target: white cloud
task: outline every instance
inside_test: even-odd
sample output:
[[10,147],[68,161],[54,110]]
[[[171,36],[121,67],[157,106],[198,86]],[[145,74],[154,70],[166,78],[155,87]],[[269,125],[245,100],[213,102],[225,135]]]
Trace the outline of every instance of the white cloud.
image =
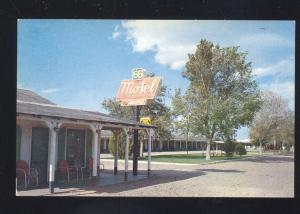
[[118,38],[121,34],[121,32],[116,31],[112,33],[112,38],[114,39]]
[[58,88],[50,88],[48,89],[44,89],[40,91],[43,93],[48,94],[60,91],[60,89]]
[[[122,27],[125,32],[121,31],[126,35],[126,40],[132,43],[133,52],[137,52],[154,51],[154,60],[160,64],[165,65],[174,70],[181,69],[184,67],[188,53],[194,53],[196,46],[201,39],[206,39],[222,46],[240,46],[242,50],[248,50],[253,56],[257,53],[263,53],[265,48],[276,47],[293,47],[293,40],[289,40],[272,32],[266,33],[262,32],[258,33],[256,29],[249,22],[219,21],[182,20],[131,20],[127,21],[123,21],[120,27]],[[119,25],[114,32],[119,32],[120,30]],[[249,29],[244,26],[245,24],[251,28]]]
[[266,76],[273,76],[277,75],[284,76],[293,76],[293,75],[295,71],[295,62],[293,57],[290,57],[290,58],[282,60],[273,65],[268,66],[264,67],[260,67],[253,69],[253,73],[259,78]]
[[267,84],[268,83],[260,84],[261,89],[271,91],[278,94],[288,101],[289,107],[293,110],[294,110],[295,94],[295,86],[294,82],[290,81],[285,81],[287,82],[279,82]]
[[121,32],[119,29],[120,28],[119,25],[116,25],[113,32],[112,33],[112,38],[115,39],[116,39],[121,36],[122,33]]
[[130,41],[132,44],[134,53],[135,52],[155,51],[155,61],[160,64],[169,66],[170,68],[175,70],[183,68],[187,59],[187,54],[195,52],[197,41],[198,43],[200,39],[199,34],[200,33],[199,22],[195,21],[165,21],[143,20],[136,21],[128,21],[122,22],[122,27],[127,30],[127,41]]

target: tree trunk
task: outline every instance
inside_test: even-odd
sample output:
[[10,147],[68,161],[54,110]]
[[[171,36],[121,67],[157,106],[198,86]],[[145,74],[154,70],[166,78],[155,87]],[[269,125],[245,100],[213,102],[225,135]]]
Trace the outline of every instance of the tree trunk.
[[262,155],[262,142],[260,140],[260,155]]
[[188,141],[186,141],[186,150],[188,156]]
[[211,140],[208,140],[207,142],[206,155],[206,160],[210,160],[210,150]]

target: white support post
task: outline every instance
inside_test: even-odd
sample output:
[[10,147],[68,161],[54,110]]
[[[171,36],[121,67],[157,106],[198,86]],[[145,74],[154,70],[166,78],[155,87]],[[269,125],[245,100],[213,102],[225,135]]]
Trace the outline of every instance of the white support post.
[[112,131],[115,137],[114,148],[114,154],[115,152],[114,159],[114,175],[117,175],[118,173],[118,137],[120,133],[120,130],[114,130]]
[[92,149],[93,167],[92,172],[92,176],[95,177],[99,174],[97,173],[98,153],[98,136],[101,131],[102,127],[101,125],[96,123],[91,123],[93,124],[89,124],[89,125],[91,129],[93,134]]
[[125,134],[126,134],[125,149],[125,167],[124,180],[127,181],[128,179],[128,163],[129,147],[129,135],[131,130],[127,129],[129,128],[124,128]]
[[102,144],[101,135],[101,130],[98,130],[98,137],[99,143],[97,144],[98,146],[97,161],[97,167],[98,165],[100,170],[100,163],[101,149],[101,142]]
[[56,120],[48,120],[50,121],[46,121],[46,123],[50,130],[50,142],[49,165],[49,189],[50,193],[54,193],[55,172],[55,160],[56,156],[57,138],[57,132],[62,124],[60,121]]
[[151,130],[148,129],[147,131],[148,137],[148,176],[150,176],[151,170],[151,139],[152,135],[151,137],[152,133]]

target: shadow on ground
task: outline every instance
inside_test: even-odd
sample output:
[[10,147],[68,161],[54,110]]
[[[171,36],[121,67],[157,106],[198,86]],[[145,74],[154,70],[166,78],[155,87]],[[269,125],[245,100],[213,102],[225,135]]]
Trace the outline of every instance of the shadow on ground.
[[290,162],[294,162],[294,157],[292,156],[281,156],[278,155],[274,156],[265,156],[259,157],[261,156],[257,156],[254,158],[250,158],[238,160],[241,161],[253,162],[262,163],[279,163]]
[[[130,181],[109,185],[103,186],[98,185],[97,181],[84,186],[76,187],[78,192],[75,196],[82,196],[90,194],[113,193],[117,193],[145,187],[157,185],[167,183],[184,180],[205,175],[206,175],[206,172],[227,173],[243,173],[243,171],[235,170],[210,169],[198,169],[193,171],[171,170],[153,170],[150,177],[141,179],[140,180]],[[139,175],[146,175],[147,171],[143,170],[139,171]],[[119,174],[123,173],[122,170]],[[115,176],[112,173],[111,176]],[[68,192],[63,192],[66,193]]]

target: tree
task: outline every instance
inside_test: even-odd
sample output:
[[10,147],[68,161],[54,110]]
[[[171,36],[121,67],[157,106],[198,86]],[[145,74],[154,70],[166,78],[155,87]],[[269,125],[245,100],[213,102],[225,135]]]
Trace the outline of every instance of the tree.
[[280,139],[283,144],[287,149],[289,152],[290,147],[294,145],[295,141],[295,118],[294,111],[288,110],[284,113],[284,114],[283,118],[279,121],[277,128],[272,132],[275,132],[271,134],[277,138]]
[[247,152],[244,145],[240,143],[235,145],[235,150],[238,155],[240,155],[240,158],[242,155],[246,155],[247,153]]
[[224,146],[224,150],[225,152],[227,157],[229,157],[233,156],[235,149],[235,145],[234,141],[228,139],[227,142],[224,143],[223,148]]
[[236,131],[240,126],[250,124],[255,112],[260,108],[260,100],[258,88],[252,74],[251,63],[246,63],[246,59],[247,53],[238,52],[238,47],[234,47],[220,48],[219,46],[205,40],[201,40],[197,46],[196,53],[188,55],[189,59],[182,75],[190,81],[189,89],[191,94],[189,102],[193,104],[192,112],[190,120],[193,134],[200,134],[206,137],[207,141],[207,146],[206,159],[210,160],[210,146],[212,141],[216,136],[221,137],[227,141],[232,140]]
[[172,115],[174,116],[174,120],[173,122],[177,133],[182,134],[185,136],[185,140],[187,153],[188,156],[188,143],[190,131],[190,119],[192,111],[193,105],[193,103],[189,102],[191,100],[189,96],[191,95],[189,90],[187,90],[185,94],[181,96],[181,90],[176,88],[174,97],[172,99]]
[[262,92],[262,99],[263,101],[261,109],[256,113],[254,118],[250,127],[250,131],[249,132],[250,138],[259,143],[260,147],[260,154],[262,154],[262,148],[263,142],[266,142],[268,138],[273,137],[280,128],[280,126],[284,121],[285,116],[288,110],[287,102],[278,95],[274,93],[269,91],[264,91],[266,92]]
[[[150,116],[152,120],[152,125],[158,126],[155,132],[155,138],[157,138],[161,141],[163,140],[167,140],[172,138],[172,118],[170,108],[165,105],[165,99],[169,94],[169,90],[166,86],[162,85],[159,93],[156,98],[148,102],[146,106],[141,106],[140,113],[141,116]],[[102,102],[102,106],[108,111],[110,115],[122,118],[133,119],[135,118],[134,113],[132,106],[121,106],[119,102],[117,102],[115,98],[106,99]],[[139,138],[141,143],[145,136],[145,132],[139,132]],[[147,74],[151,77],[155,74]]]
[[[110,152],[114,157],[116,154],[114,143],[115,144],[116,142],[118,147],[117,149],[118,153],[118,157],[122,159],[126,158],[125,157],[125,146],[126,136],[124,132],[124,130],[117,135],[114,133],[112,133],[109,139],[109,141],[108,148]],[[133,142],[132,144],[132,139],[129,139],[129,157],[132,153],[132,148]]]

